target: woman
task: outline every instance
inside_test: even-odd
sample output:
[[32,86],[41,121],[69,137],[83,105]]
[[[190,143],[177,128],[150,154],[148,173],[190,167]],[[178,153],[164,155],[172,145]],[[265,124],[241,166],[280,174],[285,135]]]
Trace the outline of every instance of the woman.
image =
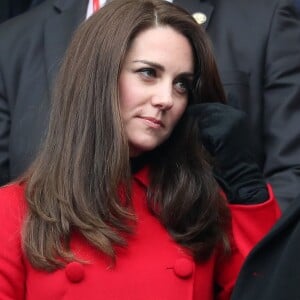
[[[209,106],[193,105],[205,101],[224,100],[224,95],[210,47],[205,35],[194,20],[184,11],[167,2],[158,0],[116,0],[108,4],[81,26],[75,35],[68,50],[57,81],[49,130],[43,149],[32,166],[19,181],[1,189],[0,270],[0,299],[9,299],[228,299],[244,258],[257,241],[268,231],[277,218],[277,207],[270,189],[268,193],[254,164],[250,161],[237,178],[232,178],[232,165],[222,163],[224,153],[230,152],[233,144],[222,143],[232,134],[237,135],[229,123],[239,124],[242,116],[218,102]],[[214,178],[211,165],[214,159],[218,165],[218,180],[224,184],[224,191],[234,191],[236,187],[251,187],[250,195],[255,200],[249,205],[242,205],[249,197],[228,193],[228,201],[236,204],[227,204]],[[223,130],[221,136],[213,133],[220,120]],[[218,115],[218,121],[207,122],[206,110],[210,116]],[[212,159],[206,149],[214,155]]]

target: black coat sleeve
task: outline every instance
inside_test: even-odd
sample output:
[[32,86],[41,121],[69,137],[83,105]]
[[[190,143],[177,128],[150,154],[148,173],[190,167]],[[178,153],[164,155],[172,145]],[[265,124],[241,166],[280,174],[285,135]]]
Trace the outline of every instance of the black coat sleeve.
[[300,19],[293,0],[280,0],[273,16],[266,50],[265,63],[264,94],[264,120],[265,156],[264,173],[274,189],[278,200],[283,210],[295,198],[299,199],[300,191],[299,187],[300,181],[300,128],[299,124],[300,118]]

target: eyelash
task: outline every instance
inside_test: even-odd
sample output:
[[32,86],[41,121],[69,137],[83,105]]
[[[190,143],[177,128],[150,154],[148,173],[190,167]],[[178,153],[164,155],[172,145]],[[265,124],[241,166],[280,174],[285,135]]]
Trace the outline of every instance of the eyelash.
[[[148,68],[142,68],[137,70],[136,72],[140,74],[146,79],[156,78],[157,76],[157,71],[153,68],[146,67]],[[183,91],[181,90],[182,88],[177,89],[178,93],[180,94],[184,94],[188,93],[191,87],[191,84],[188,79],[182,78],[178,78],[180,79],[176,79],[175,84],[176,85],[179,83],[183,84]]]
[[[151,68],[142,68],[136,71],[146,78],[155,77],[156,77],[157,74],[155,69]],[[150,72],[152,74],[149,74]],[[148,74],[146,74],[147,72]]]

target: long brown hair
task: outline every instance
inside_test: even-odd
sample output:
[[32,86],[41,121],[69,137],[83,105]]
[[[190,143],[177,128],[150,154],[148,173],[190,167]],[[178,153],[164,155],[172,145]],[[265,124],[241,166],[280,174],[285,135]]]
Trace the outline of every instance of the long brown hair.
[[[73,255],[69,244],[72,232],[76,231],[83,235],[90,243],[113,259],[115,256],[114,245],[127,245],[123,233],[130,233],[134,217],[130,207],[130,168],[128,144],[122,123],[119,105],[118,80],[125,56],[134,38],[142,31],[155,26],[170,26],[187,37],[193,49],[196,72],[194,86],[189,99],[189,105],[206,101],[224,101],[225,97],[215,64],[210,44],[204,32],[187,12],[166,1],[154,0],[113,0],[78,28],[66,53],[55,87],[49,129],[43,148],[37,158],[23,178],[26,183],[26,196],[29,208],[27,217],[23,229],[23,246],[30,261],[35,267],[51,270],[61,267],[68,261],[76,259]],[[207,153],[199,141],[197,127],[188,116],[184,116],[167,142],[154,151],[150,162],[150,187],[148,193],[149,208],[154,212],[177,242],[190,249],[196,259],[206,259],[218,244],[227,245],[227,228],[229,214],[224,200],[220,198],[217,185],[213,177]],[[119,192],[121,184],[124,189],[124,201],[120,203]]]

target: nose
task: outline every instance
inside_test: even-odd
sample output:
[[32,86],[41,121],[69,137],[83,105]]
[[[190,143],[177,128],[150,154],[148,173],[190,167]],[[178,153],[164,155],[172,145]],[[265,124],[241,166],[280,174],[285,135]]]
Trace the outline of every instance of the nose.
[[157,88],[152,96],[152,105],[166,111],[172,108],[174,101],[172,93],[172,84],[170,84],[165,83],[157,86]]

